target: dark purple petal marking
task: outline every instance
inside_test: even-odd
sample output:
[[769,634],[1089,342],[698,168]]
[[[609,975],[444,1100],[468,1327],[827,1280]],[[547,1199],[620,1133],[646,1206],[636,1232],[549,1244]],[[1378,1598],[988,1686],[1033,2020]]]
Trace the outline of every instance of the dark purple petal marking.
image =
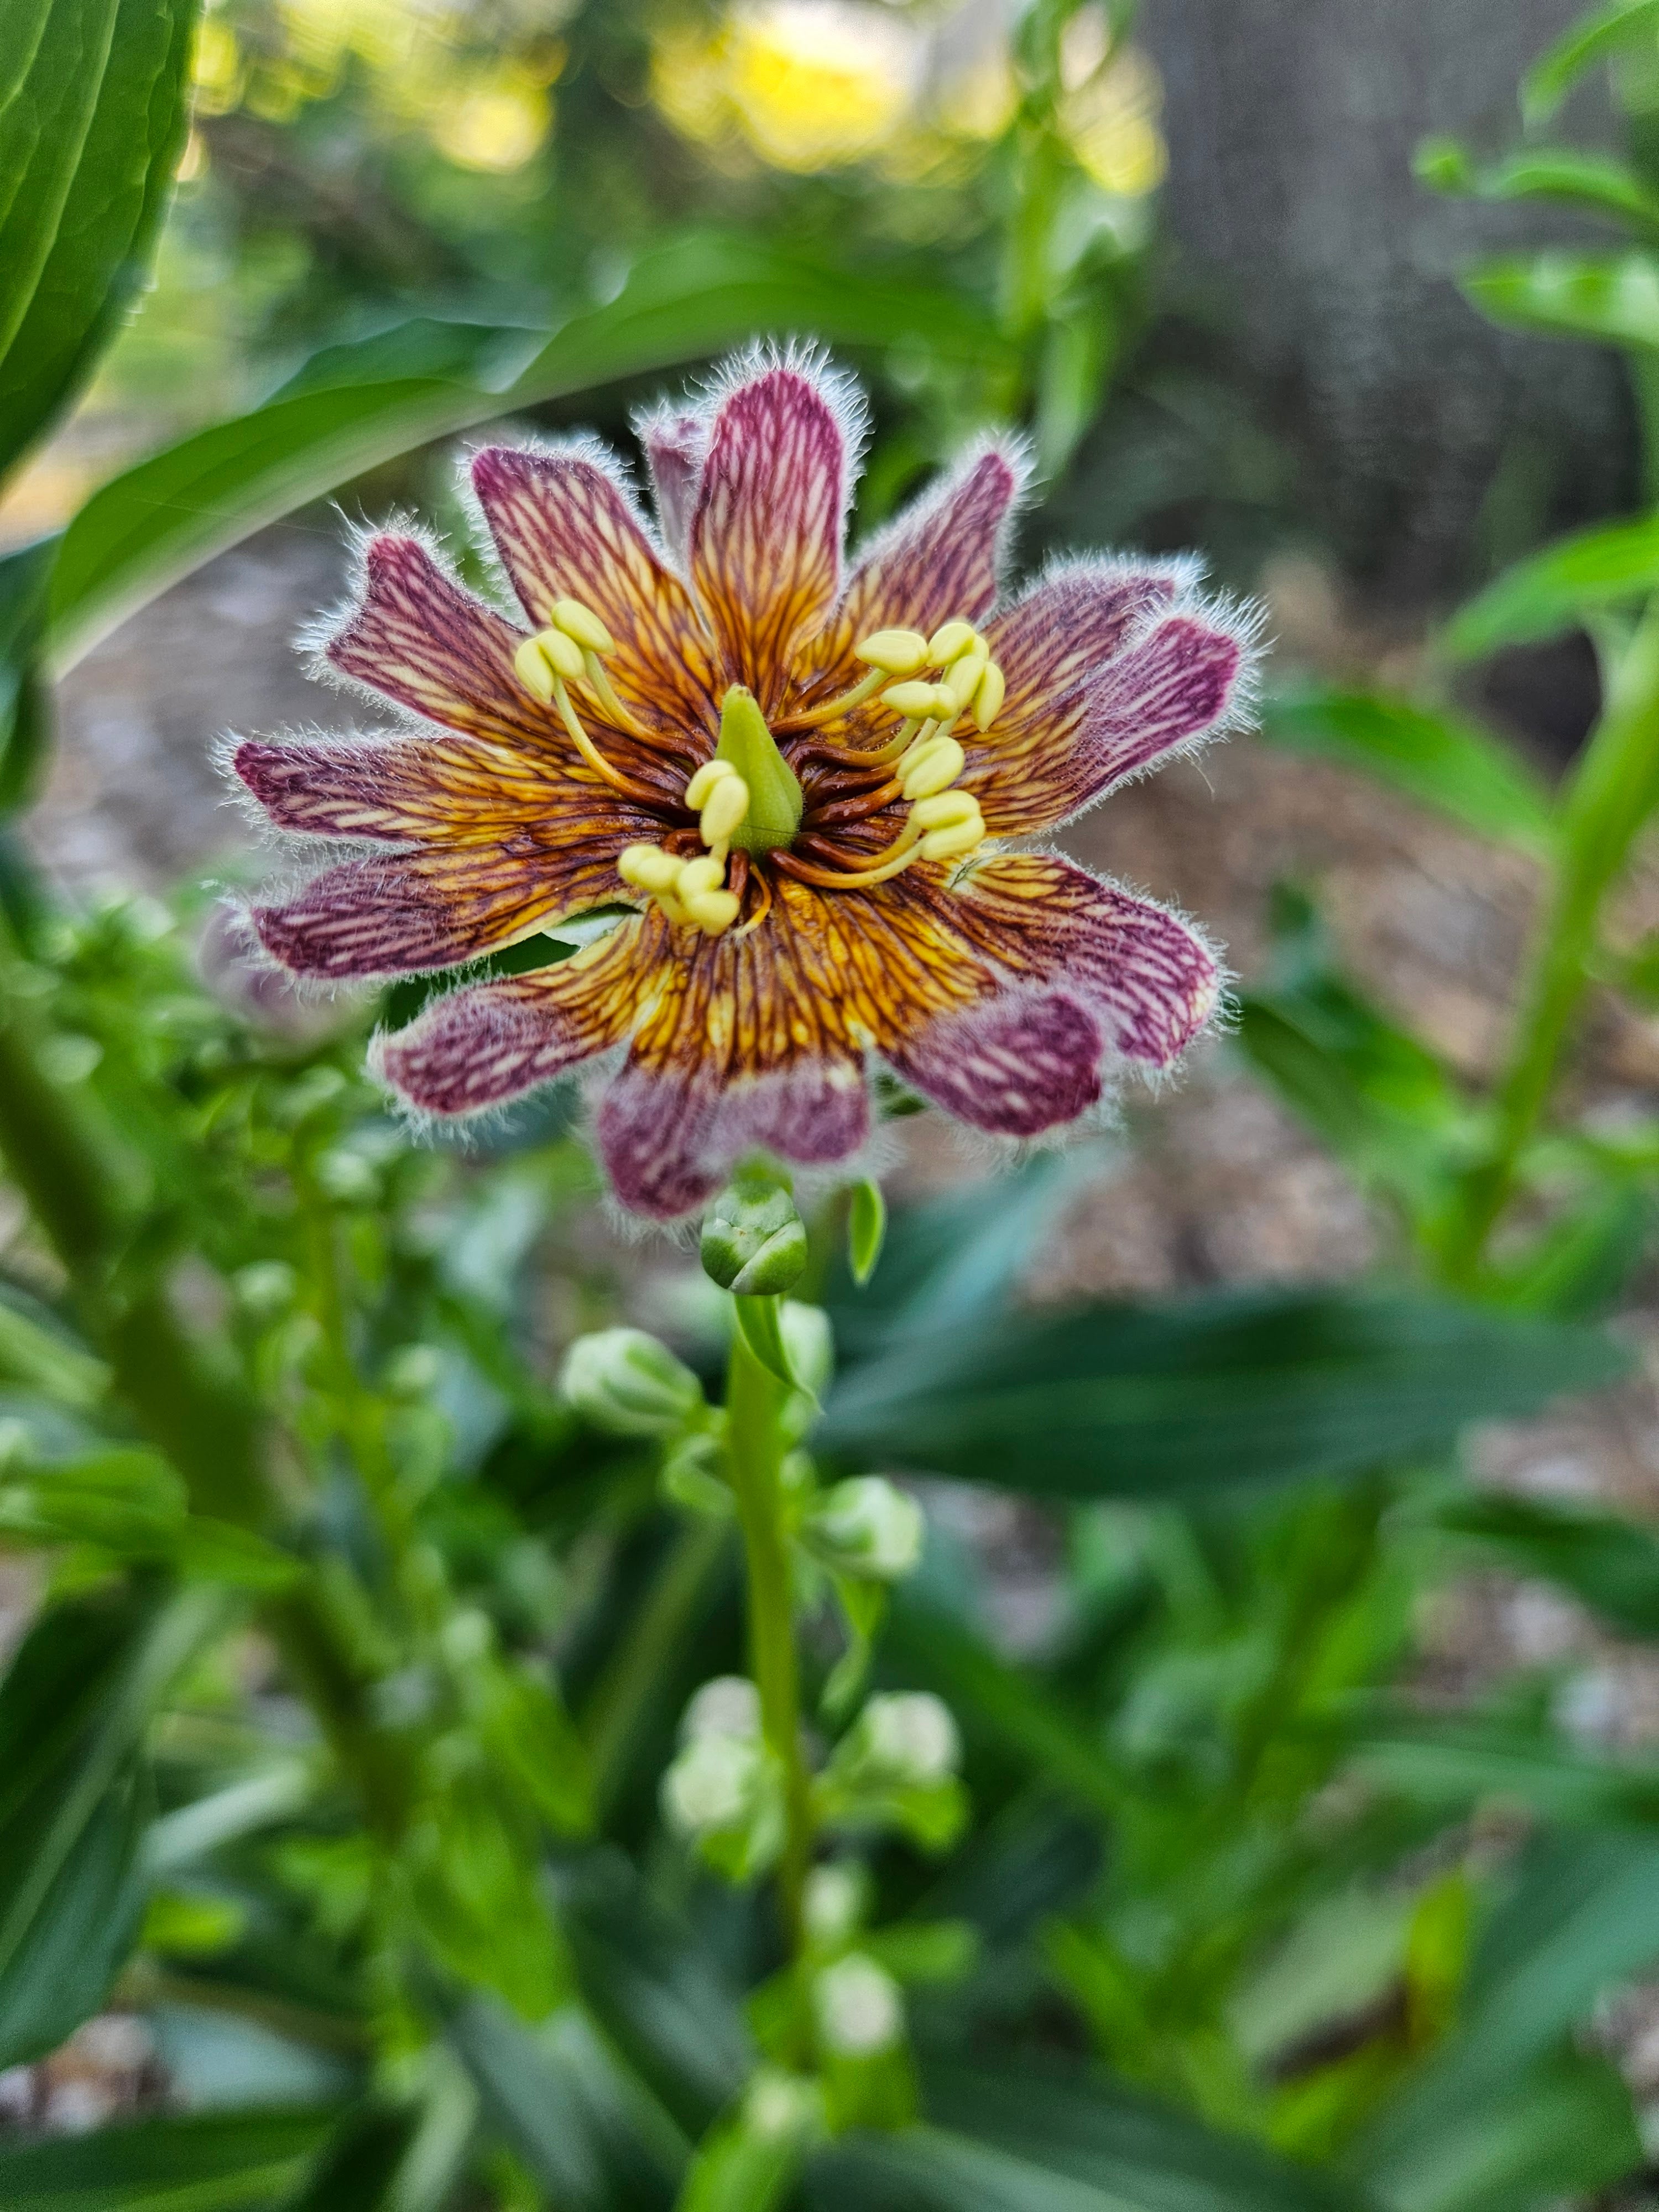
[[325,650],[327,659],[338,671],[424,717],[453,730],[520,748],[544,745],[551,736],[550,718],[519,684],[511,664],[523,634],[471,597],[442,571],[419,540],[385,534],[372,540],[364,552],[362,600]]
[[1027,1139],[1077,1118],[1100,1097],[1103,1041],[1092,1017],[1077,1000],[1063,993],[1008,990],[967,1011],[934,1020],[886,1054],[900,1077],[957,1117],[988,1132]]
[[801,367],[768,368],[728,393],[715,413],[690,532],[690,568],[694,586],[718,642],[727,679],[749,684],[768,714],[775,710],[787,687],[793,655],[830,618],[840,592],[842,540],[850,489],[851,459],[841,416],[819,378]]
[[277,828],[292,835],[392,842],[442,840],[483,821],[509,823],[545,805],[558,788],[526,755],[475,740],[393,738],[349,740],[303,739],[283,743],[249,740],[239,745],[231,762],[235,773]]
[[598,616],[617,643],[606,669],[623,702],[652,720],[712,731],[718,726],[715,681],[708,641],[686,586],[660,560],[635,502],[613,473],[588,451],[544,453],[494,447],[474,456],[472,483],[501,562],[533,628],[545,627],[555,602],[567,597],[579,599]]

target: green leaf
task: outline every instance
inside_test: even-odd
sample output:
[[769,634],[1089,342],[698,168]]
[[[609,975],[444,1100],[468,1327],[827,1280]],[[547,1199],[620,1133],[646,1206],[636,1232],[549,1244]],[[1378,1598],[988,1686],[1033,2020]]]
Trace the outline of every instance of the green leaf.
[[689,2144],[644,2086],[612,2053],[580,2009],[568,2006],[532,2032],[493,1999],[472,1996],[452,2014],[445,2033],[481,2094],[486,2112],[506,2142],[566,2212],[608,2212],[618,2200],[645,2212],[658,2205],[666,2212],[689,2155]]
[[21,2062],[54,2046],[98,2008],[137,1929],[137,1860],[144,1805],[133,1761],[155,1704],[223,1614],[216,1592],[167,1600],[102,1593],[49,1609],[24,1639],[0,1687],[0,2067]]
[[1553,1580],[1570,1590],[1614,1626],[1636,1636],[1659,1636],[1659,1534],[1617,1516],[1500,1493],[1480,1493],[1443,1505],[1436,1516],[1438,1526],[1479,1541],[1522,1575]]
[[105,1395],[110,1379],[108,1369],[69,1334],[49,1310],[7,1285],[0,1285],[0,1381],[38,1389],[78,1411],[92,1407]]
[[1489,1720],[1433,1721],[1405,1717],[1370,1727],[1353,1749],[1353,1769],[1376,1789],[1445,1818],[1462,1818],[1483,1804],[1519,1808],[1547,1820],[1602,1827],[1629,1826],[1651,1830],[1659,1817],[1659,1767],[1619,1763],[1574,1753],[1546,1738]]
[[48,716],[33,666],[46,619],[47,585],[56,550],[55,540],[40,540],[0,556],[0,817],[15,810],[31,798],[44,752]]
[[302,2193],[283,2212],[392,2212],[401,2169],[416,2133],[419,2109],[370,2106],[350,2115],[326,2146]]
[[0,0],[0,474],[6,472],[74,392],[122,319],[143,276],[186,128],[185,83],[195,7],[192,0]]
[[1465,273],[1459,282],[1474,306],[1499,325],[1550,335],[1594,340],[1644,350],[1659,347],[1659,264],[1650,253],[1638,251],[1597,255],[1552,248],[1528,255],[1494,258]]
[[118,477],[94,496],[68,528],[52,587],[52,655],[60,672],[123,619],[193,568],[270,521],[396,455],[510,411],[619,379],[702,359],[759,332],[809,328],[831,342],[881,346],[921,336],[944,358],[963,362],[1000,360],[1003,345],[983,315],[954,295],[922,284],[848,280],[835,269],[735,237],[695,236],[642,255],[616,299],[568,322],[516,376],[488,387],[468,380],[496,346],[507,351],[523,343],[521,330],[454,337],[454,326],[428,321],[329,351],[262,408],[192,436]]
[[1480,199],[1498,202],[1537,198],[1552,201],[1659,230],[1659,199],[1628,166],[1607,156],[1583,153],[1571,148],[1542,148],[1519,153],[1474,174],[1471,188]]
[[[1388,2103],[1359,2149],[1361,2169],[1379,2192],[1411,2212],[1517,2202],[1597,2185],[1638,2162],[1626,2095],[1598,2084],[1593,2107],[1600,2120],[1599,2154],[1613,2161],[1597,2169],[1598,2136],[1579,2122],[1530,2146],[1542,2167],[1517,2191],[1512,2173],[1527,2166],[1490,2140],[1511,2113],[1517,2088],[1536,2096],[1527,2070],[1554,2060],[1567,2031],[1589,2016],[1606,1989],[1644,1970],[1659,1956],[1659,1846],[1645,1837],[1565,1833],[1540,1839],[1524,1854],[1509,1894],[1489,1923],[1473,1964],[1462,2024]],[[1472,2189],[1468,2174],[1485,2164],[1510,2186]],[[1588,2171],[1559,2179],[1564,2153]]]
[[1552,833],[1550,799],[1545,787],[1511,750],[1479,726],[1449,710],[1428,710],[1389,695],[1330,689],[1278,696],[1268,702],[1263,717],[1263,735],[1270,744],[1364,771],[1486,836],[1504,839],[1537,850],[1549,844]]
[[333,2115],[321,2112],[259,2111],[173,2117],[74,2136],[0,2148],[0,2200],[9,2212],[229,2212],[246,2204],[264,2206],[302,2177],[306,2162],[328,2135]]
[[1642,599],[1659,586],[1659,521],[1645,517],[1638,521],[1590,530],[1551,546],[1505,571],[1456,615],[1443,635],[1443,648],[1455,658],[1471,660],[1509,646],[1556,635],[1598,612]]
[[1272,896],[1274,958],[1261,988],[1243,995],[1240,1006],[1238,1039],[1252,1062],[1362,1183],[1389,1192],[1429,1225],[1446,1201],[1453,1173],[1469,1148],[1473,1117],[1449,1073],[1431,1051],[1374,1007],[1340,970],[1325,930],[1310,899],[1292,886],[1279,885]]
[[1099,1306],[1060,1313],[1014,1314],[900,1342],[888,1356],[851,1370],[831,1395],[819,1443],[878,1466],[900,1466],[1052,1497],[1193,1494],[1362,1469],[1448,1448],[1468,1421],[1520,1415],[1561,1393],[1609,1382],[1625,1368],[1625,1356],[1599,1331],[1494,1314],[1438,1297],[1269,1289],[1141,1308]]
[[855,2137],[817,2154],[809,2167],[808,2201],[815,2212],[857,2207],[860,2212],[1362,2212],[1363,2197],[1340,2178],[1292,2166],[1254,2143],[1223,2134],[1132,2094],[1104,2076],[1009,2063],[994,2069],[936,2063],[924,2066],[924,2104],[931,2124],[894,2136]]
[[1623,48],[1659,27],[1659,0],[1611,0],[1576,21],[1534,65],[1522,82],[1522,111],[1529,128],[1552,118],[1571,88],[1592,66],[1615,57]]
[[879,1182],[866,1177],[854,1186],[850,1200],[848,1228],[849,1270],[854,1283],[860,1290],[867,1285],[879,1260],[887,1227],[887,1206]]

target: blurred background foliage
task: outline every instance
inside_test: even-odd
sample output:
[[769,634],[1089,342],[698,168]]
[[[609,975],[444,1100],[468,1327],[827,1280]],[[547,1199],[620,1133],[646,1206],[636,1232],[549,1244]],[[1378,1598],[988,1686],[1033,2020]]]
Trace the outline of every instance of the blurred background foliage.
[[[159,0],[0,0],[15,116],[104,82],[75,222],[0,230],[0,444],[21,462],[0,507],[0,1539],[16,1574],[0,1731],[0,2202],[33,2212],[816,2207],[1522,2212],[1564,2199],[1645,2203],[1659,2087],[1659,1731],[1644,1715],[1659,1629],[1651,1382],[1659,920],[1643,844],[1659,793],[1656,5],[1350,8],[768,0],[730,6],[229,0],[192,24]],[[921,1483],[933,1525],[921,1572],[891,1593],[871,1679],[944,1698],[961,1726],[972,1821],[946,1856],[887,1833],[842,1853],[869,1886],[812,1970],[859,1949],[903,1990],[903,2049],[823,2072],[823,2106],[776,2100],[792,1989],[767,1897],[700,1867],[659,1818],[658,1786],[690,1692],[743,1662],[737,1550],[717,1494],[651,1437],[607,1434],[555,1387],[568,1341],[624,1317],[657,1329],[716,1393],[725,1316],[694,1267],[609,1235],[568,1099],[535,1101],[471,1149],[411,1142],[361,1074],[368,1030],[411,1004],[317,1006],[246,968],[202,881],[229,836],[204,830],[183,885],[90,888],[64,865],[85,697],[133,705],[172,604],[160,689],[190,695],[193,752],[244,707],[223,556],[281,568],[266,526],[287,516],[338,543],[325,497],[375,517],[405,501],[454,533],[453,437],[496,416],[624,433],[631,404],[753,333],[812,330],[871,378],[877,428],[859,519],[873,525],[970,430],[1021,424],[1042,471],[1024,557],[1073,543],[1199,544],[1232,584],[1269,592],[1280,635],[1260,744],[1214,772],[1239,836],[1184,891],[1243,921],[1237,1033],[1194,1080],[1218,1109],[1160,1183],[1157,1109],[1106,1142],[983,1179],[916,1127],[881,1264],[861,1291],[844,1265],[845,1196],[815,1215],[810,1294],[834,1322],[839,1368],[809,1447],[826,1479],[884,1470]],[[1472,882],[1496,950],[1460,996],[1413,995],[1304,870],[1310,807],[1407,823],[1427,936],[1446,880]],[[1205,1217],[1206,1153],[1270,1097],[1343,1251],[1318,1268],[1258,1210],[1229,1263]],[[1157,1279],[1051,1269],[1086,1206],[1145,1214],[1176,1257]],[[814,1730],[830,1740],[850,1620],[802,1570]],[[93,361],[155,230],[154,177],[179,176],[141,310]],[[39,185],[74,134],[7,132],[5,180]],[[1556,1428],[1465,1431],[1599,1389]]]

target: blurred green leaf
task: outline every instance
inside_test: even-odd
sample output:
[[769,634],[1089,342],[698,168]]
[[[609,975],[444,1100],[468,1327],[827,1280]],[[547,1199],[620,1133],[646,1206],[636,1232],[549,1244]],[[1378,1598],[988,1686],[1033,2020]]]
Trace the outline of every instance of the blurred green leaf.
[[1659,263],[1651,253],[1637,251],[1599,255],[1552,248],[1528,255],[1495,258],[1465,272],[1459,283],[1474,306],[1501,325],[1552,335],[1587,339],[1644,349],[1659,347]]
[[70,1335],[55,1316],[9,1286],[0,1286],[0,1379],[44,1391],[63,1403],[82,1410],[96,1404],[109,1386],[109,1370]]
[[33,666],[46,617],[47,586],[57,541],[42,539],[0,556],[0,817],[13,811],[31,798],[43,753],[48,714]]
[[1659,1206],[1647,1191],[1633,1188],[1621,1177],[1608,1188],[1595,1192],[1547,1227],[1530,1245],[1482,1276],[1482,1294],[1514,1309],[1566,1319],[1592,1318],[1611,1311],[1645,1258]]
[[99,2005],[137,1932],[137,1850],[144,1807],[133,1762],[155,1703],[223,1615],[223,1599],[215,1591],[166,1598],[103,1593],[48,1609],[21,1644],[0,1687],[0,2067],[33,2057],[62,2040]]
[[[1590,2081],[1559,2054],[1565,2032],[1588,2016],[1605,1989],[1644,1970],[1659,1955],[1659,1844],[1641,1837],[1566,1832],[1538,1839],[1523,1855],[1506,1897],[1489,1923],[1474,1959],[1462,2027],[1391,2098],[1358,2152],[1362,2172],[1378,2192],[1408,2212],[1516,2204],[1602,2184],[1640,2162],[1626,2093],[1615,2076]],[[1553,2094],[1558,2101],[1553,2125],[1540,2130],[1531,2121]]]
[[1523,115],[1529,127],[1550,119],[1574,84],[1595,64],[1613,58],[1623,47],[1659,26],[1659,0],[1611,0],[1577,20],[1537,62],[1522,82],[1521,98]]
[[370,2106],[350,2114],[325,2148],[302,2192],[284,2208],[284,2212],[392,2212],[400,2172],[416,2132],[417,2109]]
[[1572,148],[1552,147],[1525,150],[1471,174],[1465,187],[1484,200],[1500,202],[1534,198],[1546,199],[1659,230],[1659,198],[1627,165],[1607,155],[1583,153]]
[[1549,844],[1552,827],[1548,793],[1513,750],[1483,729],[1448,710],[1427,710],[1385,694],[1321,689],[1273,697],[1263,713],[1263,735],[1270,744],[1359,769],[1486,836],[1506,839],[1535,849]]
[[1263,985],[1240,998],[1238,1040],[1252,1062],[1364,1184],[1380,1186],[1430,1223],[1448,1193],[1450,1176],[1468,1146],[1473,1116],[1450,1073],[1431,1051],[1374,1007],[1340,971],[1326,932],[1310,901],[1293,886],[1279,885],[1273,895],[1273,959]]
[[303,2177],[305,2164],[327,2136],[334,2117],[331,2112],[261,2111],[163,2118],[80,2136],[0,2148],[0,2199],[8,2212],[230,2212],[241,2206],[265,2206]]
[[1659,1534],[1614,1515],[1536,1500],[1507,1493],[1477,1493],[1441,1507],[1435,1518],[1443,1529],[1480,1540],[1521,1573],[1558,1582],[1622,1631],[1641,1637],[1659,1637]]
[[1445,650],[1455,658],[1472,660],[1508,646],[1547,638],[1582,623],[1586,616],[1643,599],[1659,586],[1659,520],[1647,519],[1592,530],[1553,544],[1505,571],[1455,615],[1442,636]]
[[492,1999],[472,1996],[452,2013],[445,2033],[478,2088],[487,2113],[506,2142],[567,2212],[609,2212],[619,2200],[644,2212],[657,2205],[668,2211],[690,2146],[646,2087],[606,2045],[587,2018],[575,2007],[566,2007],[532,2031]]
[[260,410],[201,432],[113,480],[70,524],[52,583],[51,615],[52,660],[60,672],[135,610],[214,554],[380,462],[501,414],[629,376],[698,361],[758,333],[810,329],[831,342],[880,346],[921,337],[944,357],[965,362],[1000,358],[1000,342],[987,321],[955,295],[922,286],[850,281],[831,268],[739,237],[696,236],[643,254],[615,300],[568,321],[514,378],[484,390],[457,373],[488,357],[489,340],[510,349],[525,336],[514,329],[456,340],[453,325],[427,320],[329,352]]
[[1056,1314],[1013,1314],[902,1340],[889,1355],[852,1370],[833,1391],[819,1440],[832,1452],[1051,1496],[1194,1494],[1364,1468],[1448,1447],[1466,1423],[1531,1412],[1562,1391],[1588,1389],[1616,1378],[1626,1362],[1610,1340],[1592,1329],[1504,1316],[1437,1297],[1273,1289],[1140,1308],[1100,1306]]
[[1354,1746],[1353,1768],[1376,1788],[1445,1817],[1461,1817],[1483,1804],[1518,1808],[1545,1819],[1586,1826],[1653,1827],[1659,1820],[1659,1768],[1579,1754],[1545,1736],[1475,1716],[1463,1720],[1433,1720],[1403,1716],[1368,1727]]
[[994,2069],[937,2063],[924,2067],[924,2106],[931,2124],[891,2136],[853,2137],[815,2155],[808,2170],[807,2200],[816,2212],[857,2207],[859,2212],[1361,2212],[1364,2195],[1340,2179],[1292,2166],[1252,2142],[1224,2135],[1124,2090],[1105,2076],[1009,2063]]
[[186,128],[186,73],[196,9],[194,0],[0,0],[0,474],[3,474],[68,400],[120,321],[143,277]]

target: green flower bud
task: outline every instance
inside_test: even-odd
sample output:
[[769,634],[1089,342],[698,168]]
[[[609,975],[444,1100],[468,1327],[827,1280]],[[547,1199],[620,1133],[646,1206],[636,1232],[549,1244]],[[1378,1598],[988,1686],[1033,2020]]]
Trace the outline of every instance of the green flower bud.
[[834,1486],[809,1510],[800,1529],[801,1540],[823,1564],[842,1575],[880,1582],[897,1581],[912,1572],[920,1560],[925,1533],[925,1516],[916,1501],[881,1476],[850,1478]]
[[893,1786],[921,1786],[943,1781],[955,1773],[961,1761],[960,1737],[954,1718],[941,1699],[928,1692],[882,1694],[869,1698],[850,1737],[859,1767]]
[[718,1435],[704,1431],[687,1436],[670,1449],[662,1466],[659,1482],[663,1497],[682,1508],[715,1518],[726,1518],[733,1512],[735,1502],[726,1473],[725,1452]]
[[812,2001],[820,2039],[829,2055],[847,2058],[869,2058],[899,2044],[904,2031],[904,2004],[899,1985],[873,1959],[854,1952],[824,1969],[813,1981]]
[[863,1868],[854,1863],[843,1862],[818,1865],[808,1876],[803,1896],[803,1919],[808,1937],[814,1947],[825,1952],[838,1949],[848,1942],[863,1922],[869,1906],[869,1879]]
[[759,1693],[755,1683],[747,1677],[729,1675],[711,1679],[696,1692],[687,1705],[679,1729],[682,1743],[712,1735],[759,1739],[763,1726]]
[[618,1436],[670,1436],[702,1407],[702,1391],[696,1376],[661,1343],[641,1330],[617,1327],[578,1338],[568,1349],[559,1382],[565,1398],[594,1425]]
[[713,1201],[702,1229],[701,1257],[706,1273],[722,1287],[744,1297],[786,1292],[799,1280],[806,1265],[808,1249],[805,1231],[789,1191],[776,1184],[753,1180],[734,1182]]
[[682,1747],[663,1778],[660,1799],[665,1820],[711,1866],[733,1881],[746,1881],[774,1864],[782,1848],[786,1827],[781,1774],[761,1735],[758,1695],[753,1684],[742,1677],[723,1677],[705,1685],[692,1699],[681,1726]]

